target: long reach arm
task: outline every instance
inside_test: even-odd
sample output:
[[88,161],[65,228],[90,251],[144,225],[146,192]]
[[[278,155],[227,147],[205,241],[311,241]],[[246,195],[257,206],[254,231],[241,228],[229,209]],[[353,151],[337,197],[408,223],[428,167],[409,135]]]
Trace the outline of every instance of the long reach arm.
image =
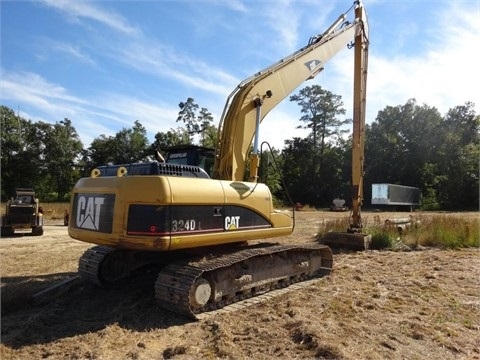
[[[313,78],[324,69],[324,64],[352,41],[366,53],[368,46],[368,25],[366,15],[361,1],[356,1],[351,8],[355,7],[355,19],[351,22],[345,22],[347,14],[343,14],[322,34],[311,38],[308,45],[295,52],[240,83],[228,98],[221,119],[219,129],[219,135],[214,168],[214,178],[225,180],[244,181],[246,161],[254,135],[258,136],[258,126],[265,116],[286,97],[305,81]],[[250,171],[251,181],[256,181],[258,164],[257,139],[255,139],[254,148]],[[357,117],[356,121],[360,124],[360,119],[364,117],[364,104],[365,96],[363,92],[357,101],[363,101],[362,105],[354,106]],[[360,73],[357,77],[362,78],[366,77],[366,73]],[[362,56],[366,64],[366,54]]]
[[[352,154],[352,215],[349,232],[360,232],[363,227],[361,217],[361,208],[363,200],[364,155],[365,127],[366,99],[366,89],[368,57],[368,28],[365,32],[356,36],[355,41],[354,88],[354,94],[353,101],[354,105],[353,112],[353,131]],[[355,11],[356,17],[365,18],[364,10],[358,7]]]

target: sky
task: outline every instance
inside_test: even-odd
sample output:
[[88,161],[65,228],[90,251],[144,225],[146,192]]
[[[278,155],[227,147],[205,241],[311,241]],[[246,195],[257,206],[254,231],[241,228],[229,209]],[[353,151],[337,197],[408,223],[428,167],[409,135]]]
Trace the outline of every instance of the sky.
[[[8,107],[27,120],[55,123],[67,118],[71,120],[85,148],[100,135],[113,136],[123,128],[132,128],[137,119],[146,128],[149,141],[153,142],[155,133],[175,129],[183,124],[176,122],[180,103],[190,97],[200,106],[209,110],[218,124],[228,96],[240,82],[306,45],[309,38],[322,32],[352,5],[354,1],[318,0],[177,0],[148,0],[86,1],[60,0],[16,1],[0,0],[1,31],[0,84],[0,104]],[[370,45],[367,90],[367,124],[375,121],[377,114],[387,106],[403,105],[413,97],[420,104],[436,107],[443,116],[451,108],[469,101],[475,103],[475,112],[480,113],[480,58],[478,51],[480,40],[480,0],[363,0],[368,17]],[[352,118],[353,78],[353,51],[345,48],[330,60],[318,76],[302,84],[291,96],[306,86],[318,85],[342,97],[347,118]],[[259,135],[261,141],[267,141],[278,149],[283,149],[285,140],[297,136],[306,137],[305,130],[297,129],[301,115],[299,105],[286,98],[262,122]]]

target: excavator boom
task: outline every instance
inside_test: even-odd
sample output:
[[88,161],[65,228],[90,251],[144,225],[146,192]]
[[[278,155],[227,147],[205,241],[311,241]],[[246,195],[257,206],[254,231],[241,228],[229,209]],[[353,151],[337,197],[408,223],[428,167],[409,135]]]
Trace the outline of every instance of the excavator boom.
[[245,165],[254,134],[258,135],[258,125],[269,112],[306,80],[312,79],[323,70],[326,63],[341,50],[345,48],[353,39],[359,39],[363,47],[366,47],[368,35],[368,28],[365,11],[361,3],[356,1],[355,18],[351,23],[345,22],[346,14],[342,14],[324,33],[310,39],[309,44],[295,52],[240,83],[228,98],[220,121],[218,143],[214,168],[214,179],[244,181]]

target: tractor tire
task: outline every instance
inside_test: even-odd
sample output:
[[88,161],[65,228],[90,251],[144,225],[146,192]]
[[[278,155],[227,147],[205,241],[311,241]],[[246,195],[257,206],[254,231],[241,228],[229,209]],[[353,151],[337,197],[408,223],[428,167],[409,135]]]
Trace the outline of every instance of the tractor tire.
[[11,227],[7,226],[3,226],[1,227],[0,236],[3,237],[9,237],[14,235],[14,229]]
[[35,226],[37,227],[32,227],[32,235],[35,236],[39,236],[43,235],[44,231],[42,226]]

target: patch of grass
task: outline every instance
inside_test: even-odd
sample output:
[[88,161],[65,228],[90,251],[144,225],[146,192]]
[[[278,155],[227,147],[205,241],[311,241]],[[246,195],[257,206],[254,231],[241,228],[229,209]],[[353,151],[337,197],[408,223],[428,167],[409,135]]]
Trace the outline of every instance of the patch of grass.
[[40,202],[39,204],[43,209],[44,218],[53,220],[56,219],[63,219],[64,217],[65,210],[69,211],[70,204],[68,203],[44,203]]
[[[418,246],[433,247],[445,249],[454,249],[474,247],[480,247],[480,217],[445,216],[440,215],[430,216],[419,217],[399,231],[395,226],[383,226],[379,224],[365,228],[364,232],[372,235],[371,249],[391,249],[404,245],[414,248]],[[326,222],[320,227],[317,238],[321,238],[330,231],[345,231],[348,227],[348,219],[338,219]]]
[[467,218],[447,216],[434,217],[422,219],[419,225],[411,235],[415,235],[416,241],[418,245],[435,247],[449,249],[454,249],[480,246],[480,218]]
[[384,249],[390,249],[393,247],[395,239],[394,235],[391,234],[391,231],[385,231],[379,230],[381,231],[376,231],[372,235],[372,239],[370,247],[372,249],[377,249],[375,250]]
[[319,228],[318,230],[317,239],[321,239],[323,237],[329,232],[345,232],[346,230],[349,226],[348,218],[343,218],[341,219],[331,219],[322,223]]

